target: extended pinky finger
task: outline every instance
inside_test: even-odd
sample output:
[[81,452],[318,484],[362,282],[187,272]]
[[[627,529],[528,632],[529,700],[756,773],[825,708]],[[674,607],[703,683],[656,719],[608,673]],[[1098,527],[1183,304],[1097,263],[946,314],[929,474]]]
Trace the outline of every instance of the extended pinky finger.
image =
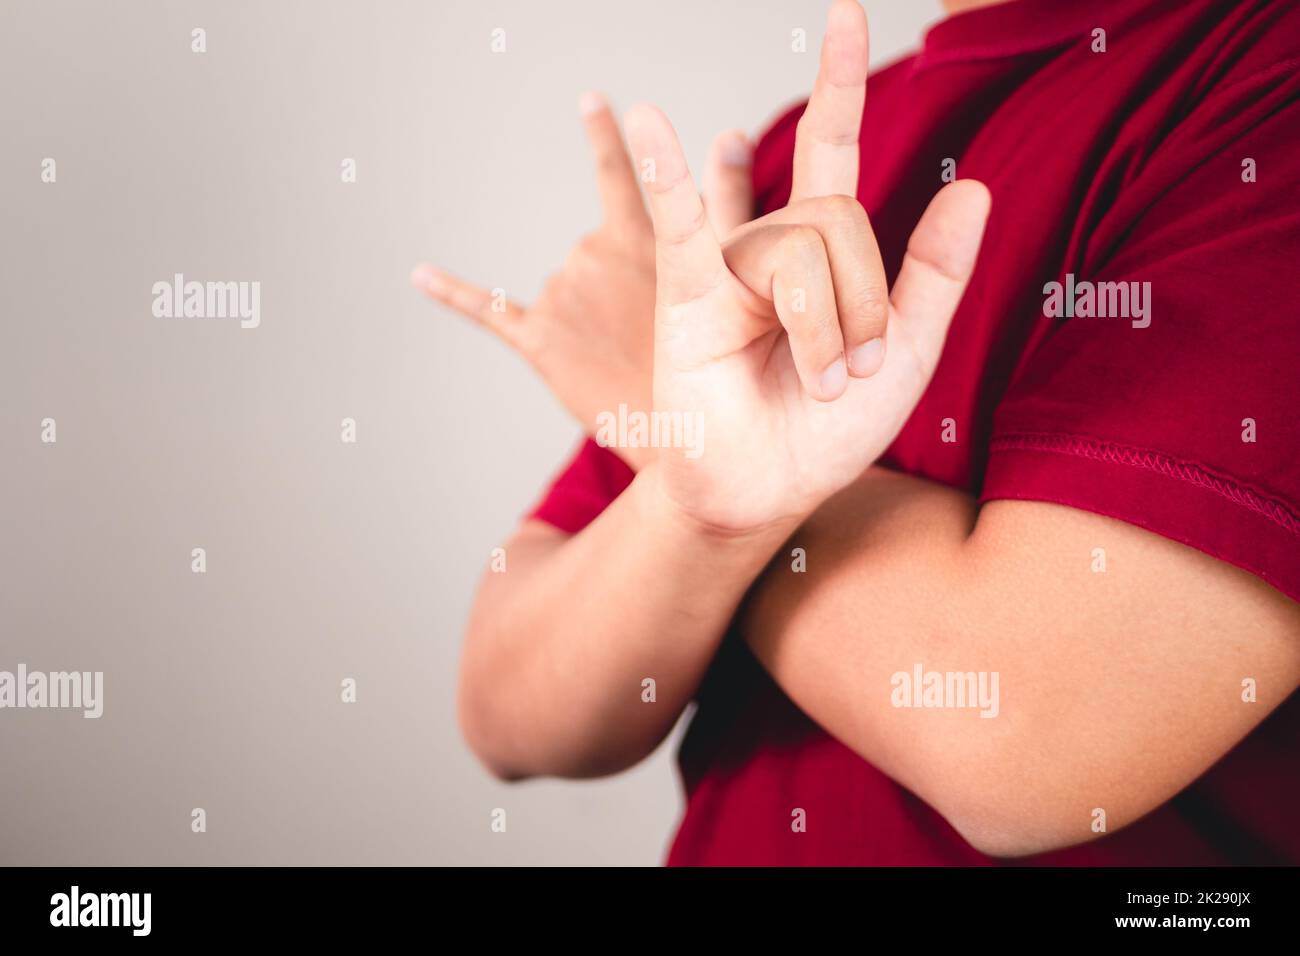
[[[930,203],[912,234],[891,294],[891,304],[927,374],[933,371],[941,354],[948,328],[974,269],[991,203],[989,191],[983,184],[973,180],[959,180],[945,186]],[[894,332],[895,323],[891,320],[890,331]]]
[[494,332],[509,341],[516,321],[523,315],[523,308],[506,298],[503,290],[486,290],[425,264],[419,264],[411,272],[411,283],[430,298],[447,306]]

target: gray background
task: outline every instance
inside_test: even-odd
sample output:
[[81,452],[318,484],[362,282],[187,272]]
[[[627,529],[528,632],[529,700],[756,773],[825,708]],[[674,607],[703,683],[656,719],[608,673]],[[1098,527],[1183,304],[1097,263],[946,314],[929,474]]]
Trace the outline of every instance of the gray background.
[[[24,864],[325,863],[659,863],[681,808],[671,745],[634,770],[606,782],[496,784],[474,763],[455,729],[453,696],[460,636],[479,571],[580,435],[526,365],[489,337],[415,294],[408,270],[423,258],[526,301],[598,214],[575,99],[584,88],[603,89],[619,107],[652,99],[673,118],[696,170],[714,133],[730,125],[756,131],[811,88],[825,15],[824,2],[186,2],[3,1],[0,34],[0,286],[3,290],[0,398],[0,669],[105,671],[105,716],[89,721],[75,711],[0,710],[0,862]],[[154,319],[151,286],[177,272],[190,279],[262,282],[261,328],[243,331],[236,320]],[[939,13],[937,0],[867,3],[876,64],[903,53]],[[191,548],[207,548],[208,573],[190,573]],[[358,420],[358,443],[340,442],[341,418]],[[807,29],[809,53],[790,52],[793,28]],[[340,183],[342,158],[357,159],[358,182]],[[191,808],[207,810],[208,833],[191,833]],[[492,28],[507,30],[507,53],[488,51]],[[44,417],[57,419],[57,445],[39,441]],[[190,52],[190,30],[207,29],[207,53]],[[358,703],[339,701],[344,677],[358,681]],[[42,158],[57,160],[57,184],[40,182]],[[488,829],[494,807],[508,810],[506,834]]]

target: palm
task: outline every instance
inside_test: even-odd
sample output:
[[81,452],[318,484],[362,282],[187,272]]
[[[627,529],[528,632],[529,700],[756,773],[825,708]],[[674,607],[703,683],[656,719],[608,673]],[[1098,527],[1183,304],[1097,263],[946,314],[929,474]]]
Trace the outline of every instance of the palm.
[[561,268],[549,278],[540,295],[515,325],[516,347],[530,361],[577,419],[589,428],[599,412],[625,403],[634,408],[648,408],[651,384],[650,352],[653,338],[654,268],[652,241],[647,222],[644,248],[636,235],[611,235],[605,228],[580,241]]
[[[700,412],[706,425],[703,453],[695,462],[666,454],[664,461],[675,473],[675,485],[705,520],[719,527],[740,528],[802,514],[861,474],[894,439],[929,380],[923,357],[918,355],[898,322],[890,322],[887,349],[890,359],[875,376],[851,380],[844,394],[834,402],[822,402],[809,394],[796,367],[788,335],[773,315],[756,314],[743,304],[748,294],[727,284],[718,294],[733,299],[721,307],[734,310],[732,328],[763,331],[711,344],[723,354],[707,354],[708,338],[686,338],[656,357],[656,408]],[[718,308],[714,303],[700,301],[701,311]]]

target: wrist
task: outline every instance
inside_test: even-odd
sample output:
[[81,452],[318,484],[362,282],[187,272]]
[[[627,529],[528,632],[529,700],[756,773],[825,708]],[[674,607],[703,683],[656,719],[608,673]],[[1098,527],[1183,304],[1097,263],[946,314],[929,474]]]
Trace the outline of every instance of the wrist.
[[712,552],[720,552],[747,567],[755,559],[759,570],[803,522],[801,516],[787,516],[750,527],[741,528],[722,526],[701,519],[678,501],[665,484],[663,464],[656,460],[650,460],[638,471],[631,488],[638,501],[639,521],[645,526],[661,529],[678,540],[679,545]]
[[621,447],[612,449],[632,471],[638,473],[654,461],[657,454],[657,449],[649,447]]

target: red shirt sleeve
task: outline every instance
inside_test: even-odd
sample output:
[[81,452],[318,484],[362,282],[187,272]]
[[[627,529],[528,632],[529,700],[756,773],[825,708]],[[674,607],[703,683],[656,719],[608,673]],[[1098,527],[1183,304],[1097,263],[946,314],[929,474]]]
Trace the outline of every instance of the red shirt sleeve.
[[552,483],[530,515],[570,534],[577,533],[598,516],[631,482],[634,476],[632,469],[612,451],[587,438]]
[[[1060,321],[1023,360],[996,412],[982,499],[1025,499],[1054,502],[1118,518],[1204,551],[1259,576],[1293,599],[1300,600],[1300,290],[1300,87],[1294,72],[1274,70],[1243,80],[1217,93],[1148,155],[1132,157],[1143,169],[1116,197],[1102,221],[1076,227],[1090,230],[1076,269],[1078,280],[1150,283],[1150,326],[1140,329],[1124,318],[1071,318]],[[1253,165],[1257,181],[1243,181],[1243,173]]]

